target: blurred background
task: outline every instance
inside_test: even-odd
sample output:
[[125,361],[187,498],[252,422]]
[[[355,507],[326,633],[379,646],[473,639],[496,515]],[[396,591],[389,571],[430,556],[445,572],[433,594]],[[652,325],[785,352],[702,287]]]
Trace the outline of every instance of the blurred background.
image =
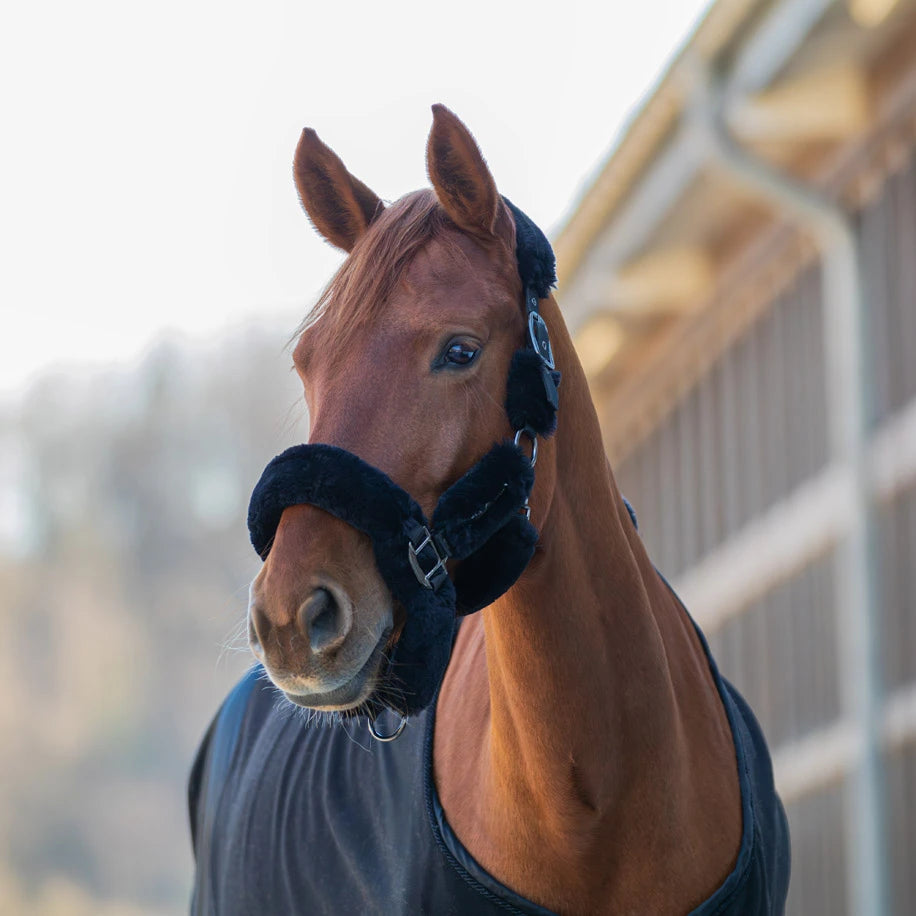
[[248,583],[258,568],[243,525],[248,493],[267,459],[308,432],[286,342],[340,258],[313,235],[295,197],[289,165],[301,126],[313,126],[358,176],[388,200],[425,183],[423,152],[434,100],[450,105],[475,133],[501,188],[551,234],[559,261],[559,298],[587,370],[620,486],[635,506],[649,551],[707,633],[720,666],[753,703],[767,734],[793,833],[792,914],[916,914],[916,588],[910,575],[916,547],[916,7],[912,0],[647,0],[614,8],[569,1],[556,10],[464,3],[460,16],[416,3],[355,6],[346,14],[278,0],[259,5],[166,2],[148,10],[108,2],[31,4],[6,13],[0,55],[6,140],[2,149],[0,403],[0,914],[184,913],[192,869],[183,788],[195,747],[225,691],[249,664],[243,629]]

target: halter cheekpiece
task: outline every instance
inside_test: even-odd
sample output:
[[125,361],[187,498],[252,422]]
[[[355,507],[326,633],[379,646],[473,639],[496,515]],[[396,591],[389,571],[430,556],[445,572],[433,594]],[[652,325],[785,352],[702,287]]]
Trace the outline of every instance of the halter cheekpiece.
[[[263,560],[269,554],[283,510],[293,505],[311,504],[328,512],[370,536],[378,569],[393,597],[403,605],[407,619],[382,677],[398,689],[387,691],[384,705],[401,715],[402,719],[426,707],[433,699],[449,662],[457,616],[472,613],[490,604],[513,585],[532,558],[538,536],[530,521],[529,496],[533,485],[538,436],[549,436],[555,431],[560,373],[556,370],[547,326],[539,312],[539,302],[556,282],[554,253],[542,231],[507,199],[503,198],[514,216],[517,236],[516,253],[527,317],[526,343],[513,356],[508,376],[505,406],[515,440],[496,444],[441,496],[429,521],[413,498],[381,471],[348,451],[326,444],[305,444],[287,449],[268,464],[253,491],[247,516],[252,545]],[[375,699],[369,701],[370,721],[384,706]],[[452,579],[446,563],[457,560]]]

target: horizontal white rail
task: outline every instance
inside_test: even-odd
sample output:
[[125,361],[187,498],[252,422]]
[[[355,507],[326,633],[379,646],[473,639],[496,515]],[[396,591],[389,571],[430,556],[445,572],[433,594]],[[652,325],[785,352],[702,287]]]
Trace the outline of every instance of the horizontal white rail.
[[[849,479],[841,468],[829,467],[770,508],[684,573],[674,578],[672,584],[701,627],[710,634],[741,612],[754,600],[791,577],[835,544],[848,529],[852,507]],[[915,399],[873,433],[868,450],[869,475],[873,499],[884,502],[916,481],[916,403]]]
[[[851,723],[841,720],[826,727],[814,731],[795,741],[773,750],[774,775],[777,788],[783,801],[787,803],[843,779],[853,768],[861,752],[861,741],[856,729]],[[889,695],[882,707],[881,737],[885,750],[893,750],[916,740],[916,684],[912,684]]]

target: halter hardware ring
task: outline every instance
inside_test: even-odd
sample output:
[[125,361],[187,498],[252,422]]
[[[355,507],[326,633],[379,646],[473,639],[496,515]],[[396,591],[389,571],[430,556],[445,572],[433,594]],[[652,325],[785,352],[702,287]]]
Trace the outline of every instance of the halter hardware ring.
[[514,439],[514,444],[521,448],[520,443],[522,435],[526,435],[530,438],[532,445],[532,453],[529,461],[532,468],[535,466],[538,454],[538,444],[537,435],[528,427],[524,427],[516,431]]
[[397,739],[403,732],[409,720],[409,716],[403,714],[395,731],[389,734],[385,734],[378,732],[375,726],[375,720],[370,718],[367,723],[369,732],[373,739],[381,743],[388,743]]

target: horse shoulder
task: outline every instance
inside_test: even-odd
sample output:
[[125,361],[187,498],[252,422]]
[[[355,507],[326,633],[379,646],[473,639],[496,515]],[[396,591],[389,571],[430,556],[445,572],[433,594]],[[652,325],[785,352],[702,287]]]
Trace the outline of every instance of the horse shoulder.
[[[614,817],[589,818],[585,806],[576,831],[583,843],[561,826],[557,837],[550,837],[550,823],[534,823],[535,811],[524,791],[524,780],[507,793],[493,767],[490,696],[482,615],[474,615],[463,622],[438,700],[433,743],[434,783],[445,817],[458,840],[482,868],[518,894],[551,909],[566,912],[617,912],[636,905],[638,911],[683,912],[683,889],[697,906],[723,882],[733,867],[741,839],[741,802],[735,773],[724,774],[718,764],[727,759],[727,770],[734,767],[731,733],[727,725],[709,747],[683,746],[682,766],[657,778],[668,783],[669,797],[690,798],[689,816],[669,817],[661,834],[638,817],[634,833],[627,829],[625,837],[611,837],[624,826]],[[654,823],[660,795],[643,800]],[[619,861],[620,846],[632,852]],[[677,903],[672,897],[672,884],[678,888]],[[636,849],[645,849],[646,855],[633,854]],[[506,798],[517,801],[507,809]],[[660,872],[672,881],[659,880]],[[704,670],[702,680],[711,680]]]
[[435,787],[447,819],[458,838],[475,859],[481,861],[487,839],[481,832],[485,819],[481,814],[490,800],[487,790],[489,761],[490,707],[484,635],[481,615],[477,614],[465,619],[459,631],[450,663],[438,698],[433,745],[433,768]]

